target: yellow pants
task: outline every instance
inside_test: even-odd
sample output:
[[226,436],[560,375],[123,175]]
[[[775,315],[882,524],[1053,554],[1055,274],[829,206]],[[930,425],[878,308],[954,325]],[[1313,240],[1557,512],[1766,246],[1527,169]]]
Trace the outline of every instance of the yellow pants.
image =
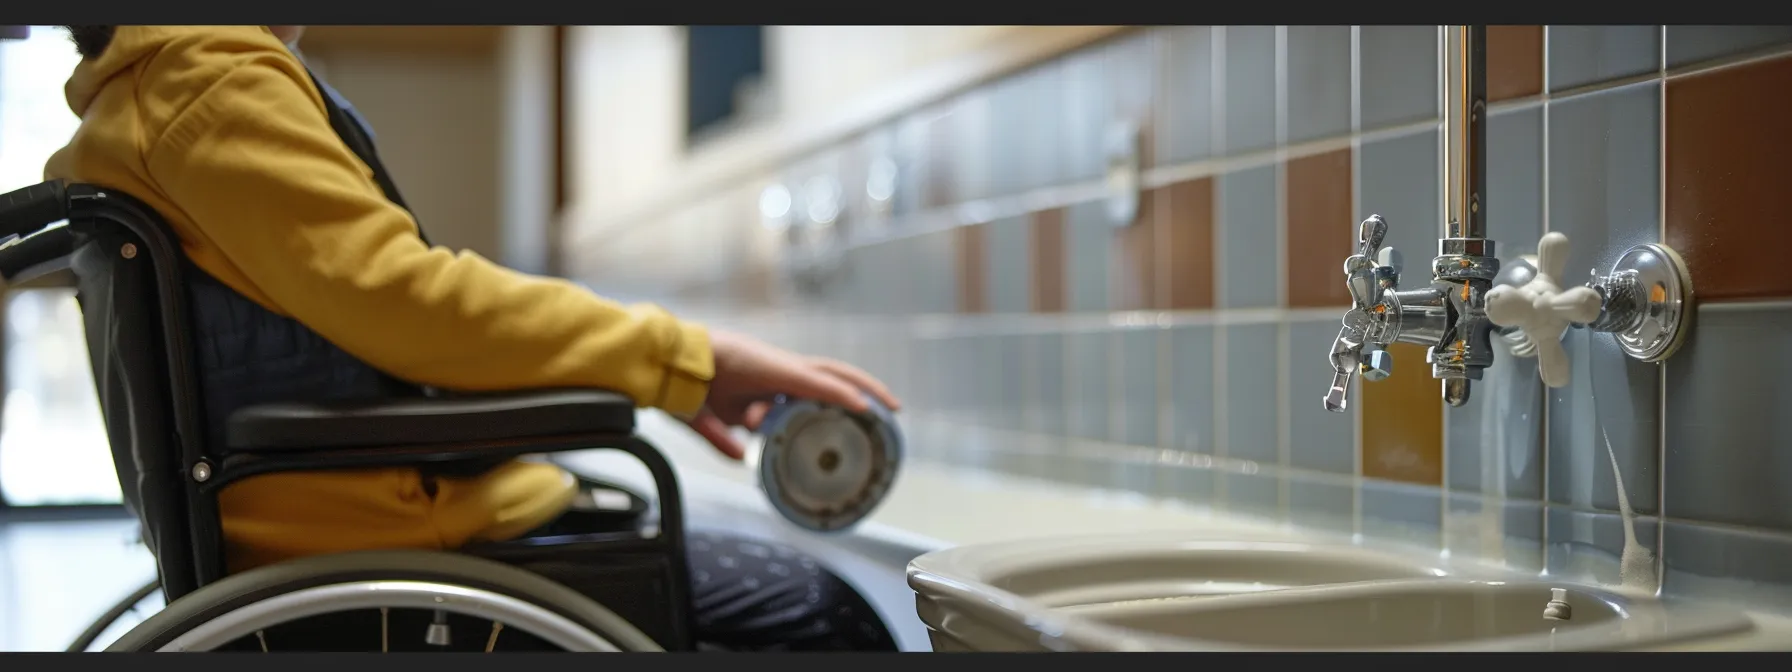
[[507,463],[475,478],[433,477],[433,494],[416,468],[391,468],[345,471],[280,473],[253,477],[224,488],[219,500],[229,572],[234,572],[305,556],[360,550],[408,549],[447,550],[471,543],[515,538],[552,520],[570,505],[578,490],[577,480],[554,465],[520,460]]

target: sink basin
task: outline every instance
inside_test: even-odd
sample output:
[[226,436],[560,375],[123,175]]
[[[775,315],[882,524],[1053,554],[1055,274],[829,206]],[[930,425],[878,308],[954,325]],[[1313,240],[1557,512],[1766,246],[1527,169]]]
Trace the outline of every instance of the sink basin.
[[1543,608],[1550,601],[1555,584],[1460,581],[1427,581],[1310,588],[1247,600],[1154,600],[1076,608],[1065,612],[1108,625],[1175,639],[1199,640],[1229,647],[1338,650],[1446,647],[1472,641],[1543,636],[1610,626],[1628,616],[1618,597],[1569,588],[1566,601],[1573,609],[1566,621],[1544,619]]
[[[1270,539],[1224,540],[1163,533],[1034,541],[955,548],[922,556],[910,564],[909,580],[937,651],[1475,650],[1491,651],[1624,649],[1744,631],[1753,624],[1739,612],[1702,610],[1570,584],[1511,577],[1502,572],[1451,570],[1347,545],[1323,546]],[[1542,615],[1553,588],[1564,589],[1572,612],[1567,620],[1549,620]]]
[[1176,544],[1095,547],[1032,558],[983,575],[988,584],[1041,606],[1057,608],[1270,591],[1294,587],[1442,576],[1442,570],[1407,563],[1350,549],[1321,549],[1308,545],[1287,543],[1190,541]]

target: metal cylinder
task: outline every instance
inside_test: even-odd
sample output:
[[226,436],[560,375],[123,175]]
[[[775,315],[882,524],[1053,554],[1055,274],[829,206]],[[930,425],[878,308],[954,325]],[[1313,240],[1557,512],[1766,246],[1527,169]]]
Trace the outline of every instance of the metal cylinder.
[[790,522],[816,532],[835,532],[849,529],[869,515],[884,500],[898,473],[903,456],[903,438],[891,412],[874,399],[869,400],[870,413],[853,413],[839,407],[780,397],[760,428],[764,441],[759,460],[759,480],[773,507]]
[[1445,161],[1447,177],[1445,191],[1447,225],[1444,238],[1485,238],[1486,142],[1486,26],[1444,26],[1445,79]]

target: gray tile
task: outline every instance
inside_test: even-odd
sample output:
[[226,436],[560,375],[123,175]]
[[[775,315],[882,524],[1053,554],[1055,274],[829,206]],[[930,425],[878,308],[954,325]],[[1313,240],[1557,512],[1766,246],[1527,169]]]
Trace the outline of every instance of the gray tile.
[[1065,217],[1066,309],[1070,312],[1096,312],[1109,310],[1109,269],[1115,232],[1106,216],[1103,202],[1091,201],[1068,207]]
[[1082,332],[1065,335],[1065,345],[1070,372],[1067,389],[1068,415],[1067,435],[1077,438],[1106,441],[1110,435],[1109,427],[1111,397],[1109,345],[1110,334],[1103,332]]
[[977,397],[972,405],[979,425],[997,429],[1008,429],[1005,399],[1009,390],[1018,387],[1017,375],[1021,364],[1017,355],[1011,368],[1004,354],[1015,349],[1006,347],[1012,336],[1001,334],[987,334],[974,337],[976,358],[972,363],[979,377],[976,386]]
[[[1523,499],[1542,498],[1542,424],[1544,395],[1534,359],[1513,357],[1504,342],[1495,338],[1496,361],[1476,387],[1467,406],[1447,410],[1448,477],[1452,490],[1481,492]],[[1530,108],[1491,115],[1488,132],[1488,236],[1497,242],[1496,251],[1503,264],[1514,263],[1526,254],[1533,254],[1542,232],[1542,108]]]
[[1272,26],[1229,26],[1224,29],[1224,79],[1225,93],[1223,97],[1225,132],[1221,137],[1222,149],[1230,156],[1273,148],[1276,141],[1276,29]]
[[[1015,154],[1018,163],[1013,187],[1024,190],[1056,185],[1065,180],[1065,146],[1058,140],[1066,119],[1058,111],[1062,95],[1064,69],[1053,64],[1028,70],[1017,77],[1018,99],[1025,111],[1017,117],[1008,121],[1019,129],[1021,143]],[[999,117],[993,120],[1000,125],[1004,120]]]
[[1548,87],[1552,92],[1657,71],[1660,67],[1661,26],[1552,26],[1547,27],[1547,48]]
[[1221,175],[1218,181],[1220,242],[1219,257],[1223,275],[1220,300],[1220,308],[1275,307],[1280,302],[1281,261],[1278,253],[1277,166],[1269,165]]
[[1208,326],[1182,326],[1170,331],[1170,361],[1166,363],[1169,370],[1170,428],[1169,447],[1178,450],[1208,454],[1214,453],[1213,421],[1214,387],[1213,359],[1214,355],[1213,328]]
[[1268,473],[1247,474],[1221,471],[1218,475],[1228,511],[1276,519],[1280,519],[1280,479]]
[[1430,282],[1430,262],[1437,252],[1437,242],[1442,233],[1442,221],[1438,175],[1439,134],[1435,130],[1363,144],[1360,151],[1358,178],[1359,187],[1356,218],[1359,222],[1372,214],[1380,214],[1390,227],[1383,244],[1399,251],[1403,259],[1399,289],[1406,290],[1428,286]]
[[1011,194],[1022,189],[1023,176],[1027,163],[1022,156],[1025,146],[1030,144],[1026,132],[1032,117],[1041,112],[1028,97],[1023,78],[1012,76],[988,85],[989,112],[984,121],[986,125],[984,139],[990,169],[989,178],[990,191],[997,195]]
[[1454,556],[1468,556],[1500,561],[1511,567],[1534,571],[1542,571],[1544,564],[1544,516],[1542,504],[1535,501],[1522,501],[1487,498],[1470,494],[1452,494],[1449,499],[1449,516],[1446,522],[1446,545]]
[[1156,141],[1157,145],[1156,162],[1161,165],[1188,162],[1209,157],[1213,154],[1214,74],[1212,28],[1208,26],[1177,26],[1163,28],[1166,50],[1163,118],[1157,126]]
[[1288,143],[1298,143],[1347,134],[1351,129],[1351,28],[1347,26],[1288,26],[1287,31],[1287,49]]
[[908,115],[896,124],[894,130],[894,150],[892,160],[899,166],[895,192],[892,197],[892,215],[899,217],[914,213],[922,208],[926,197],[927,167],[930,160],[927,133],[927,119],[931,113],[923,110]]
[[1438,28],[1434,26],[1361,26],[1359,47],[1360,87],[1359,104],[1361,129],[1369,130],[1437,118],[1439,98]]
[[[988,309],[994,313],[1024,313],[1030,311],[1031,273],[1031,232],[1030,219],[1024,215],[994,220],[985,226],[985,262],[983,266]],[[901,276],[891,275],[879,277],[887,284],[904,284],[887,282],[888,278]]]
[[996,373],[997,384],[992,410],[998,417],[995,427],[1011,431],[1023,431],[1025,427],[1025,387],[1028,383],[1026,373],[1028,363],[1026,358],[1025,335],[1004,334],[992,338],[996,344],[995,361],[999,362]]
[[1792,531],[1792,437],[1792,425],[1781,419],[1792,398],[1784,389],[1792,376],[1792,355],[1783,347],[1786,333],[1792,333],[1792,310],[1741,310],[1720,306],[1700,309],[1690,341],[1667,364],[1666,473],[1666,504],[1673,519],[1720,523]]
[[1185,465],[1170,465],[1162,467],[1163,473],[1159,486],[1165,498],[1191,505],[1210,507],[1214,505],[1216,490],[1216,473],[1211,469]]
[[1289,323],[1289,352],[1284,359],[1290,429],[1290,465],[1296,468],[1339,474],[1354,474],[1357,470],[1354,438],[1357,434],[1354,413],[1334,413],[1325,410],[1321,401],[1330,384],[1329,352],[1339,330],[1339,322],[1333,318],[1326,320]]
[[1057,142],[1063,147],[1061,175],[1068,181],[1095,180],[1106,172],[1106,162],[1104,148],[1105,135],[1110,119],[1110,102],[1105,95],[1108,91],[1102,51],[1085,49],[1069,55],[1061,60],[1062,86],[1060,90],[1060,136]]
[[1792,564],[1786,561],[1792,554],[1792,538],[1779,534],[1670,521],[1666,526],[1662,548],[1665,571],[1663,592],[1669,596],[1738,602],[1742,604],[1781,607],[1792,602]]
[[945,374],[947,388],[945,398],[948,404],[949,417],[955,422],[970,425],[981,424],[976,421],[976,404],[980,386],[987,374],[987,369],[979,360],[978,346],[980,338],[976,336],[957,336],[945,341],[947,367]]
[[1279,463],[1279,414],[1277,387],[1280,376],[1279,366],[1278,323],[1227,326],[1224,338],[1227,367],[1225,377],[1226,456],[1268,464]]
[[991,88],[976,88],[960,96],[946,122],[951,125],[950,136],[952,140],[950,151],[951,170],[956,201],[966,201],[987,198],[992,195],[991,182],[992,169],[990,152],[991,144],[986,136],[991,120]]
[[1535,252],[1537,243],[1543,232],[1542,183],[1543,147],[1543,109],[1538,106],[1494,113],[1489,118],[1487,137],[1488,144],[1487,227],[1489,237],[1497,242],[1497,254],[1503,263]]
[[939,393],[942,388],[938,373],[942,368],[938,339],[922,338],[911,341],[909,351],[915,364],[914,372],[910,377],[909,393],[904,399],[914,411],[929,414],[937,413],[941,406]]
[[1110,101],[1110,116],[1115,121],[1124,120],[1135,124],[1143,135],[1142,144],[1149,156],[1156,129],[1155,103],[1160,90],[1158,79],[1161,57],[1161,35],[1154,31],[1142,31],[1119,38],[1102,48],[1108,92],[1103,97]]
[[1115,334],[1113,340],[1118,350],[1117,355],[1119,366],[1119,387],[1115,392],[1118,397],[1118,441],[1136,446],[1158,446],[1158,439],[1160,402],[1158,380],[1160,369],[1158,354],[1159,338],[1167,338],[1165,330],[1151,328],[1126,330]]
[[[1627,247],[1659,238],[1659,124],[1658,86],[1645,83],[1550,104],[1549,226],[1568,235],[1571,249],[1563,283],[1581,284],[1592,269],[1606,270]],[[1621,468],[1634,511],[1652,515],[1658,508],[1658,466],[1659,379],[1656,367],[1624,356],[1611,337],[1574,329],[1563,339],[1574,371],[1569,387],[1548,391],[1549,498],[1553,502],[1613,511],[1617,508],[1615,483],[1600,426],[1604,427]]]
[[1288,515],[1291,522],[1302,527],[1334,533],[1349,533],[1355,530],[1355,508],[1354,493],[1349,484],[1329,480],[1303,479],[1297,476],[1290,476],[1288,484],[1289,490],[1289,508]]
[[1434,488],[1366,479],[1361,486],[1363,531],[1370,536],[1434,545],[1441,544],[1443,507],[1442,492]]
[[1672,68],[1707,60],[1742,54],[1792,42],[1792,26],[1697,26],[1675,25],[1666,27],[1665,45],[1668,67]]
[[911,280],[909,312],[927,314],[956,312],[959,298],[957,285],[956,232],[948,230],[908,238],[897,244],[907,246],[910,257],[907,261]]
[[[1609,585],[1620,584],[1620,561],[1625,543],[1624,522],[1618,514],[1571,510],[1551,505],[1546,511],[1547,567],[1549,574],[1569,580],[1593,581]],[[1656,518],[1638,516],[1633,523],[1638,547],[1647,554],[1651,572],[1656,549],[1661,548],[1659,541],[1660,524]]]
[[1046,436],[1057,436],[1065,434],[1066,402],[1066,390],[1064,334],[1029,334],[1024,341],[1029,374],[1031,381],[1024,393],[1028,412],[1027,427],[1031,433]]

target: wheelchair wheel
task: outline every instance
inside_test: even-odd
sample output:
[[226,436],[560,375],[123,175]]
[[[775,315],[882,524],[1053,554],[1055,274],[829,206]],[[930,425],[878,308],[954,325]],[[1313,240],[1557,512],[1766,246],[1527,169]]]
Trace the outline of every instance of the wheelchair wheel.
[[107,611],[76,639],[65,651],[73,653],[85,652],[113,626],[126,616],[137,612],[138,607],[160,589],[159,579],[153,579],[130,594]]
[[[488,560],[453,553],[418,551],[374,551],[317,556],[263,567],[226,578],[183,597],[121,636],[106,651],[288,651],[325,650],[400,651],[493,650],[504,637],[528,650],[602,652],[662,650],[654,641],[608,609],[564,586],[533,573]],[[317,645],[319,632],[332,629],[331,644]],[[478,631],[454,639],[452,624],[464,633],[470,623]]]

